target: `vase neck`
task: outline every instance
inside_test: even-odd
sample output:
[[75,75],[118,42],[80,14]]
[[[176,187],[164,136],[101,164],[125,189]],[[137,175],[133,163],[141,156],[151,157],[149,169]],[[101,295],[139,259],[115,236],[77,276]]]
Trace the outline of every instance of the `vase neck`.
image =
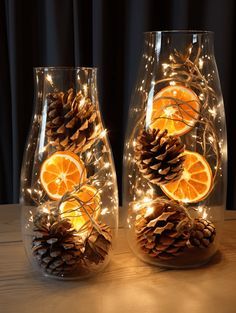
[[51,93],[67,93],[71,89],[73,89],[74,94],[80,93],[83,97],[87,97],[91,99],[93,103],[97,103],[97,68],[88,68],[82,67],[77,68],[57,67],[39,67],[34,69],[35,92],[35,96],[39,102],[43,102],[45,97]]
[[181,54],[188,54],[189,50],[194,48],[196,51],[196,53],[200,53],[203,55],[214,55],[214,45],[213,47],[214,36],[213,32],[203,31],[159,31],[155,32],[149,32],[145,33],[144,37],[145,43],[145,50],[149,55],[154,49],[156,54],[169,55],[175,51],[177,51]]

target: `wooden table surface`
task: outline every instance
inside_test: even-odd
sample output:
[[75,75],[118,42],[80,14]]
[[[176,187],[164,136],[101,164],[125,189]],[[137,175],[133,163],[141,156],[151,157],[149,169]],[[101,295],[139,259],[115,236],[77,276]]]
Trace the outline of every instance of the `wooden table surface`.
[[198,269],[184,270],[167,270],[147,265],[136,258],[129,250],[125,237],[124,230],[120,229],[117,248],[110,264],[104,272],[91,279],[83,281],[60,281],[43,278],[34,274],[29,266],[24,251],[20,231],[20,207],[15,205],[0,206],[0,313],[67,313],[71,312],[88,313],[156,313],[236,313],[236,212],[227,214],[228,219],[224,222],[223,231],[224,238],[220,251],[209,264]]

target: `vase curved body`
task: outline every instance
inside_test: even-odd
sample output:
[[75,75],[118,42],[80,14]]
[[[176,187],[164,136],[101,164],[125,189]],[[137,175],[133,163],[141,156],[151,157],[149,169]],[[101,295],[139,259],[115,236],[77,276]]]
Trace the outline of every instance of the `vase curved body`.
[[168,31],[146,33],[141,64],[137,82],[129,112],[129,119],[125,145],[123,186],[124,204],[128,213],[128,237],[132,249],[142,260],[154,264],[167,267],[193,267],[206,263],[217,251],[226,200],[227,152],[227,146],[224,107],[213,47],[213,34],[209,32]]
[[64,279],[83,278],[94,274],[103,269],[109,261],[118,226],[118,201],[116,176],[110,147],[100,114],[97,93],[96,68],[36,68],[34,73],[35,79],[35,109],[30,132],[22,165],[21,182],[22,229],[26,251],[30,261],[35,269],[48,276]]

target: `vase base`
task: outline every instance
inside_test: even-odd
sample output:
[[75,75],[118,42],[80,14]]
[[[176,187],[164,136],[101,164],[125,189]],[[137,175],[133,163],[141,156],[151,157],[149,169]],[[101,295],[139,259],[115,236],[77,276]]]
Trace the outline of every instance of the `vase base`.
[[139,254],[139,256],[141,260],[152,265],[158,266],[164,268],[181,269],[196,268],[204,265],[208,263],[218,250],[216,246],[217,245],[210,245],[212,246],[206,249],[195,248],[190,248],[183,253],[179,256],[169,260],[164,260],[156,259],[144,256]]

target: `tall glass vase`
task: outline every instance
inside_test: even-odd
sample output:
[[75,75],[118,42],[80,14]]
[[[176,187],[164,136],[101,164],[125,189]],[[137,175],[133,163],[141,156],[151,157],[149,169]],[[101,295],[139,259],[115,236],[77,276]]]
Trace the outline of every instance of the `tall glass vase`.
[[42,273],[48,276],[65,279],[83,278],[102,270],[109,261],[118,226],[118,201],[116,177],[111,151],[106,132],[103,126],[98,101],[96,68],[48,68],[36,68],[34,72],[35,82],[35,109],[30,132],[22,165],[21,182],[22,228],[27,255],[33,266]]
[[227,145],[224,108],[217,68],[214,55],[213,42],[213,33],[201,31],[165,31],[146,33],[141,64],[137,82],[129,112],[129,120],[126,138],[124,158],[124,203],[128,213],[128,236],[131,247],[138,256],[145,261],[154,264],[167,267],[194,267],[207,262],[217,251],[226,200],[227,152]]

